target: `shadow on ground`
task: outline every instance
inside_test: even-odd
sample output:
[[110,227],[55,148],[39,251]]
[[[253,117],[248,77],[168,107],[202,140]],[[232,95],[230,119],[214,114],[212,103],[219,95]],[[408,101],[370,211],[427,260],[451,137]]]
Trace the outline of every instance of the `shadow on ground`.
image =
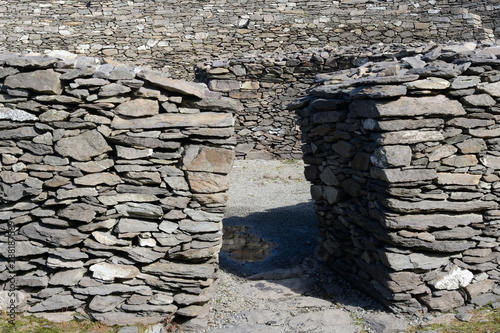
[[[362,307],[366,309],[381,310],[383,306],[355,288],[323,263],[318,261],[316,253],[319,237],[316,218],[312,201],[290,206],[269,209],[262,212],[253,212],[241,217],[235,214],[244,215],[239,208],[229,209],[223,222],[224,227],[223,246],[220,255],[220,268],[235,275],[253,280],[264,280],[278,284],[296,293],[337,302],[345,306]],[[263,292],[272,292],[270,285],[262,284]]]
[[299,265],[305,258],[314,258],[317,245],[318,234],[312,201],[291,206],[270,209],[263,212],[251,213],[245,216],[231,216],[231,211],[228,211],[223,222],[224,227],[223,246],[220,256],[220,268],[239,276],[244,277],[279,268],[289,268]]

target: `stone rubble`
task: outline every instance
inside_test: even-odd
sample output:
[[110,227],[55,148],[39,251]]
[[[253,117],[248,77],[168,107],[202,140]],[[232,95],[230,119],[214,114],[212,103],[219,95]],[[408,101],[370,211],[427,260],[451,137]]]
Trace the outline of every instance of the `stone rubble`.
[[211,288],[218,269],[218,253],[222,241],[221,222],[227,198],[228,176],[234,158],[234,145],[232,112],[242,107],[238,102],[212,92],[203,84],[170,79],[159,73],[120,65],[100,64],[94,59],[61,60],[49,57],[25,57],[0,54],[0,70],[3,74],[0,115],[0,151],[2,155],[0,177],[0,256],[8,261],[8,232],[15,232],[15,271],[10,271],[7,265],[0,265],[0,307],[5,310],[8,305],[9,281],[16,279],[16,311],[35,314],[58,311],[77,311],[80,317],[94,319],[109,325],[162,322],[166,314],[173,314],[186,331],[202,329],[206,324]]
[[469,304],[480,306],[500,300],[498,289],[500,270],[499,167],[499,128],[498,87],[500,68],[499,47],[456,51],[435,48],[406,58],[368,62],[356,69],[347,69],[318,77],[316,86],[308,90],[308,96],[289,105],[290,109],[296,110],[302,133],[306,178],[312,183],[311,190],[318,218],[321,237],[320,254],[331,267],[395,312],[424,313],[430,310],[447,311]]

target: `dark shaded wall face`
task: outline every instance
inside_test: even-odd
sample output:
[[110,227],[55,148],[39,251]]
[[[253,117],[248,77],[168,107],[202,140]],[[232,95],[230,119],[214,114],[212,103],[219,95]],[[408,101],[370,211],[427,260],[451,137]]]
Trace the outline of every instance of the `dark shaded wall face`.
[[480,306],[500,300],[498,285],[500,279],[498,263],[500,247],[500,230],[498,222],[500,167],[498,153],[500,78],[500,60],[497,55],[498,46],[468,51],[465,46],[453,49],[438,48],[399,60],[372,63],[358,69],[339,71],[322,77],[324,81],[308,91],[309,95],[293,104],[291,108],[296,109],[303,134],[303,146],[306,175],[312,184],[311,191],[319,221],[322,257],[338,272],[396,312],[425,312],[429,310],[447,311],[468,303]]

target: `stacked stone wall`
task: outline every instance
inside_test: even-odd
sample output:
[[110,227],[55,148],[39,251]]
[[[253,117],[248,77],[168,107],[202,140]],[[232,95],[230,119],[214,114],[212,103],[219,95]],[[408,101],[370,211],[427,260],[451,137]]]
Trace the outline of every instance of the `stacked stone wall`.
[[169,79],[163,73],[99,63],[93,58],[81,58],[71,61],[45,57],[24,57],[1,55],[0,151],[2,155],[0,175],[0,307],[8,312],[13,301],[17,312],[40,314],[51,312],[78,311],[80,315],[113,325],[162,322],[167,315],[184,324],[185,331],[204,328],[212,286],[218,266],[218,252],[221,246],[221,226],[234,154],[233,122],[232,111],[241,108],[238,102],[211,91],[203,84]]
[[[254,57],[213,61],[197,64],[196,69],[196,80],[207,84],[210,88],[240,101],[244,106],[242,110],[236,114],[235,125],[237,142],[236,157],[242,159],[296,159],[301,158],[300,130],[296,124],[294,112],[287,111],[287,105],[298,97],[306,95],[306,91],[315,81],[315,77],[321,73],[329,73],[337,70],[362,67],[371,62],[400,59],[432,51],[439,53],[460,53],[464,56],[478,48],[477,42],[463,43],[451,43],[444,45],[437,44],[389,45],[373,45],[369,47],[345,47],[303,50],[287,54],[271,54]],[[494,43],[488,43],[478,47],[484,47]]]
[[198,62],[227,56],[235,57],[279,51],[287,53],[302,49],[383,43],[440,42],[481,40],[498,36],[499,22],[496,13],[499,9],[497,1],[489,0],[470,1],[466,0],[400,1],[364,0],[320,1],[294,0],[281,0],[274,2],[259,0],[242,0],[236,1],[218,0],[204,1],[182,0],[87,1],[65,0],[53,0],[36,3],[30,0],[18,0],[14,7],[9,1],[0,0],[0,46],[11,52],[43,52],[47,50],[62,49],[91,56],[108,57],[137,64],[142,63],[169,71],[175,78],[191,79],[192,75],[191,67]]
[[303,148],[307,179],[312,182],[311,191],[318,217],[321,237],[320,254],[334,270],[397,312],[424,313],[429,310],[447,311],[468,304],[480,306],[500,301],[500,221],[499,217],[500,159],[499,145],[500,125],[500,68],[499,47],[478,50],[471,54],[441,53],[433,51],[397,60],[371,63],[356,69],[345,70],[319,77],[322,83],[309,90],[309,96],[291,104],[290,108],[296,110],[303,135]]

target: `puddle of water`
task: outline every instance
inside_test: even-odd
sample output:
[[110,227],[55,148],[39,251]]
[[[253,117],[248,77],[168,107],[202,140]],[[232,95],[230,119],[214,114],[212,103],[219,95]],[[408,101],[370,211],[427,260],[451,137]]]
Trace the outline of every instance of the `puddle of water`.
[[270,252],[276,245],[276,244],[265,239],[259,238],[256,234],[251,232],[249,226],[223,226],[223,240],[222,251],[230,258],[237,261],[246,263],[261,262],[269,256]]

